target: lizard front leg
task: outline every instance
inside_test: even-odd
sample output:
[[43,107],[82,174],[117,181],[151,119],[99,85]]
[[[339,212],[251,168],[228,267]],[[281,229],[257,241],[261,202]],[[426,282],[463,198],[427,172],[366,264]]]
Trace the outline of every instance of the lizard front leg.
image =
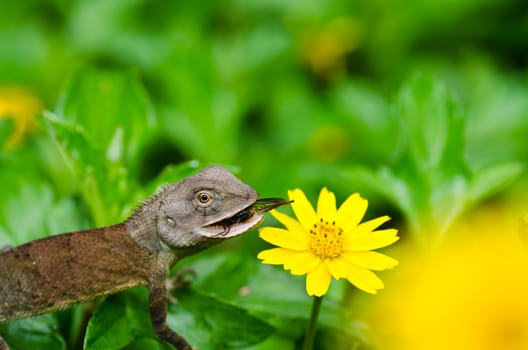
[[174,331],[170,329],[167,323],[167,300],[166,277],[166,271],[156,271],[151,274],[149,281],[149,305],[152,324],[153,328],[160,338],[160,339],[174,345],[179,350],[192,350],[191,346],[184,338]]

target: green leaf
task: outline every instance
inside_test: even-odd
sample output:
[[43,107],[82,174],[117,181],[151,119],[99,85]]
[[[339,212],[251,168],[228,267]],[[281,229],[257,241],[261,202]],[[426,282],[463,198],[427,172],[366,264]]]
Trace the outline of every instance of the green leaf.
[[[198,273],[193,280],[193,287],[203,290],[212,291],[221,298],[264,319],[276,329],[276,334],[287,339],[298,339],[302,337],[310,311],[312,299],[307,296],[305,288],[305,276],[293,276],[280,268],[262,264],[255,258],[256,252],[251,256],[238,252],[228,252],[222,251],[216,254],[208,254],[207,258],[193,257],[191,263],[185,266],[193,268]],[[331,328],[340,329],[348,334],[356,330],[343,326],[348,317],[339,303],[348,285],[342,281],[334,281],[333,286],[326,297],[321,310],[320,323]]]
[[14,321],[0,325],[0,333],[9,345],[11,350],[24,350],[28,349],[41,350],[45,350],[54,349],[59,350],[66,349],[66,344],[63,338],[58,332],[58,326],[57,319],[51,314]]
[[148,98],[133,74],[118,70],[102,70],[86,68],[74,75],[65,91],[57,108],[57,114],[45,112],[45,120],[51,133],[71,166],[79,189],[91,212],[94,225],[99,226],[109,225],[123,219],[121,210],[139,188],[138,179],[139,167],[142,163],[144,149],[151,141],[158,124]]
[[203,350],[212,349],[239,348],[250,346],[261,342],[274,332],[274,328],[260,318],[252,315],[246,310],[221,301],[210,295],[188,288],[177,292],[178,304],[170,306],[168,321],[171,328],[179,332],[194,346]]
[[425,237],[438,236],[445,232],[454,219],[469,206],[468,187],[471,175],[464,157],[464,124],[459,105],[451,92],[442,80],[430,75],[422,74],[415,74],[402,86],[394,105],[396,119],[399,123],[399,145],[392,164],[380,166],[376,169],[369,169],[362,166],[355,166],[341,171],[341,175],[351,182],[358,180],[372,190],[386,197],[403,212],[411,230],[417,240],[430,241]]
[[460,107],[445,83],[439,79],[426,75],[415,75],[402,87],[395,104],[396,114],[400,123],[400,146],[397,156],[391,164],[381,166],[376,169],[371,169],[361,165],[346,167],[337,171],[344,180],[357,186],[364,186],[388,199],[401,210],[416,240],[426,243],[443,235],[454,221],[459,216],[472,205],[502,188],[520,175],[524,168],[519,162],[508,162],[493,164],[480,169],[471,169],[466,161],[464,134],[466,133],[464,121],[459,111]]
[[354,153],[354,159],[359,159],[363,163],[371,164],[377,162],[384,162],[391,158],[397,143],[397,135],[393,132],[397,125],[397,121],[389,111],[389,106],[385,99],[378,93],[370,88],[366,84],[359,81],[346,80],[341,83],[332,90],[331,100],[333,108],[348,125],[347,133],[352,141],[352,145],[368,145],[368,147],[351,147],[350,151]]
[[158,124],[151,104],[144,90],[134,75],[128,72],[119,70],[87,68],[76,73],[72,78],[57,108],[57,114],[71,123],[83,129],[88,141],[107,162],[126,164],[136,172],[141,158],[141,152],[144,147],[151,139]]
[[[12,183],[9,197],[0,198],[0,228],[1,236],[5,237],[0,240],[0,247],[4,244],[17,245],[53,234],[72,231],[84,226],[84,222],[77,206],[71,198],[57,199],[50,186],[40,183],[33,184],[29,181],[26,183]],[[32,220],[26,220],[29,216]],[[7,242],[2,242],[5,238]]]
[[296,349],[295,344],[295,340],[290,337],[279,334],[273,334],[262,342],[250,347],[245,348],[245,350],[274,350],[278,349],[283,350],[292,350]]
[[193,280],[193,287],[206,291],[213,291],[218,298],[231,301],[236,299],[241,287],[246,286],[251,277],[256,272],[258,265],[253,261],[248,261],[249,258],[244,253],[236,251],[222,251],[212,254],[211,251],[204,254],[196,255],[186,266],[198,272],[196,277]]
[[505,162],[494,165],[492,165],[475,173],[474,179],[471,183],[469,196],[471,201],[475,203],[492,194],[497,192],[505,187],[520,176],[526,169],[526,165],[519,162]]
[[104,156],[90,142],[83,128],[50,112],[45,112],[44,117],[51,135],[56,141],[62,152],[73,170],[77,185],[92,215],[92,220],[96,226],[102,226],[114,223],[117,218],[124,199],[127,195],[128,184],[126,171],[117,167],[113,167],[104,160]]
[[463,164],[463,140],[464,134],[463,121],[459,107],[451,92],[441,80],[429,75],[416,74],[400,90],[396,104],[397,114],[400,125],[402,141],[404,145],[405,155],[410,156],[412,163],[421,174],[432,176],[435,172],[448,170],[450,174],[460,171]]
[[151,326],[148,305],[148,301],[147,291],[145,287],[134,288],[124,293],[118,293],[110,296],[97,308],[89,322],[86,332],[84,347],[85,350],[104,350],[121,349],[136,340],[145,337],[156,338]]
[[[275,330],[270,325],[243,309],[218,300],[214,297],[192,289],[185,288],[178,291],[176,295],[178,300],[177,305],[169,305],[168,321],[171,328],[186,338],[192,345],[202,349],[237,348],[248,346],[259,343],[271,334]],[[153,332],[148,307],[148,294],[145,287],[140,287],[108,297],[98,308],[89,322],[85,339],[85,350],[104,350],[120,349],[133,343],[142,342],[147,338],[157,340],[157,335]]]

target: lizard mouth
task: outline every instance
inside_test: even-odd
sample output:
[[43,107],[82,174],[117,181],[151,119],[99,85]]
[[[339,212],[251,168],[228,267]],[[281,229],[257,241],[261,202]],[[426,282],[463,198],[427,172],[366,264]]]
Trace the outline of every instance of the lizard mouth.
[[258,200],[251,205],[243,209],[232,216],[210,224],[202,228],[200,233],[208,237],[215,238],[228,238],[240,235],[254,228],[262,222],[265,212],[290,203],[293,201],[291,201],[278,198],[266,198]]

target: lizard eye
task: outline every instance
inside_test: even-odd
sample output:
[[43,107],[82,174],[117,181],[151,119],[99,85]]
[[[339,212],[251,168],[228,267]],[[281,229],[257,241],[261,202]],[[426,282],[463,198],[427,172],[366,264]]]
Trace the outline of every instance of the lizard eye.
[[213,190],[204,189],[200,189],[194,193],[192,200],[193,205],[195,210],[197,210],[200,214],[204,215],[210,215],[215,213],[219,210],[215,204],[219,197]]
[[196,196],[197,199],[200,203],[205,204],[209,203],[213,198],[212,194],[207,191],[201,191],[197,193]]
[[170,217],[167,217],[166,219],[168,224],[171,226],[175,226],[176,223],[175,220]]

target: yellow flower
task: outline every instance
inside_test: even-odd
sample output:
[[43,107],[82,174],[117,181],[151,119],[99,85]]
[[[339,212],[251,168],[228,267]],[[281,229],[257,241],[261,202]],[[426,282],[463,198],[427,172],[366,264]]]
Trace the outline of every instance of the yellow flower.
[[[418,254],[413,246],[406,246],[401,258],[405,261],[405,269],[401,269],[392,277],[390,290],[364,310],[366,322],[373,333],[378,335],[379,348],[399,350],[524,350],[528,348],[528,251],[519,232],[519,217],[511,209],[494,206],[490,208],[478,208],[476,213],[468,214],[461,219],[462,223],[454,226],[449,230],[441,244]],[[524,207],[525,201],[520,201],[518,205]]]
[[14,120],[14,131],[5,144],[6,149],[11,149],[18,145],[24,137],[24,136],[33,131],[37,128],[37,123],[36,118],[38,114],[42,112],[43,108],[40,100],[28,91],[21,88],[13,87],[0,87],[0,119],[11,118]]
[[293,200],[292,207],[298,221],[275,210],[271,211],[272,215],[287,228],[264,227],[259,231],[260,238],[279,247],[260,252],[258,256],[264,263],[282,265],[294,275],[307,275],[306,288],[308,295],[322,296],[328,291],[332,276],[336,279],[345,278],[359,289],[374,294],[385,285],[371,270],[383,270],[392,268],[398,264],[397,260],[372,250],[387,246],[398,240],[397,229],[374,230],[390,219],[387,215],[360,224],[369,203],[357,193],[348,197],[337,211],[336,200],[333,193],[324,188],[320,192],[316,212],[300,189],[289,191],[289,199]]

